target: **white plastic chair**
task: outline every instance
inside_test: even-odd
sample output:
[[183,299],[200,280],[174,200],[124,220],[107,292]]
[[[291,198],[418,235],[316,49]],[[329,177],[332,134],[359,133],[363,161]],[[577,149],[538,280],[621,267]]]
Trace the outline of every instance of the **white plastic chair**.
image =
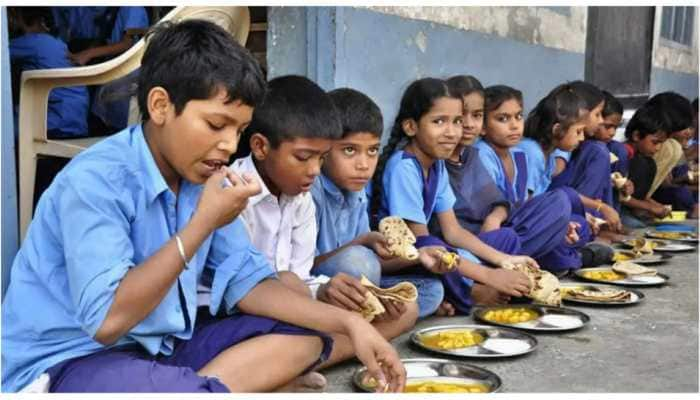
[[[146,45],[142,38],[127,51],[114,59],[99,64],[81,67],[27,71],[22,74],[19,107],[19,204],[20,238],[23,240],[31,220],[37,164],[37,157],[41,155],[71,158],[104,137],[94,137],[75,139],[48,139],[47,134],[47,109],[49,93],[52,88],[82,85],[98,85],[123,77],[139,67]],[[178,6],[161,19],[175,22],[192,18],[209,20],[226,29],[242,46],[246,43],[250,27],[250,14],[247,6],[228,7],[220,6],[210,7]],[[129,118],[129,124],[139,121],[138,113],[131,112]]]

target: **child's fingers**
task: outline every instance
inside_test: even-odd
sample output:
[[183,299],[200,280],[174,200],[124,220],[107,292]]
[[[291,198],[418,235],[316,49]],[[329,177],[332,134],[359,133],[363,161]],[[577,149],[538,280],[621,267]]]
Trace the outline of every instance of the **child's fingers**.
[[330,300],[336,305],[340,307],[351,311],[360,312],[362,311],[362,306],[361,308],[362,301],[359,303],[355,301],[349,297],[336,287],[332,287],[327,290],[327,294]]

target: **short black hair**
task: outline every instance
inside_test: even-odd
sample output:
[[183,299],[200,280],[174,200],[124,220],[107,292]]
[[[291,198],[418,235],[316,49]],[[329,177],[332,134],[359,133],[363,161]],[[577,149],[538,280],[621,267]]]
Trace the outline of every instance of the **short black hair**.
[[648,100],[647,104],[659,108],[664,115],[668,126],[668,133],[678,132],[693,126],[693,109],[689,100],[683,96],[677,93],[668,91],[657,94]]
[[299,137],[306,138],[326,138],[332,140],[342,138],[343,131],[338,113],[329,95],[314,82],[305,77],[293,75],[289,75],[276,78],[268,82],[268,90],[262,103],[254,110],[251,123],[246,130],[246,136],[255,133],[259,133],[266,137],[273,148],[277,148],[281,142]]
[[605,97],[603,93],[599,88],[592,84],[581,80],[577,80],[569,83],[573,90],[586,101],[587,106],[590,111],[601,103],[605,101]]
[[466,96],[474,92],[484,95],[484,88],[480,81],[473,76],[469,75],[457,75],[445,80],[451,92],[455,93],[462,97]]
[[602,91],[605,99],[605,105],[602,112],[603,117],[606,117],[610,115],[617,114],[623,115],[624,109],[622,103],[613,95],[607,91]]
[[632,141],[634,132],[638,134],[640,139],[658,132],[669,133],[669,129],[666,117],[660,108],[648,103],[636,110],[636,111],[628,123],[625,130],[625,135],[628,141]]
[[506,85],[495,85],[487,87],[484,91],[484,104],[485,124],[486,124],[488,113],[498,108],[506,101],[514,99],[522,106],[523,104],[523,97],[521,91]]
[[343,136],[359,132],[366,132],[381,138],[383,130],[383,120],[381,111],[377,104],[370,98],[362,92],[349,88],[339,88],[331,91],[328,94],[336,109],[342,126]]
[[214,23],[205,20],[189,19],[178,23],[164,22],[153,27],[146,35],[147,47],[143,56],[138,78],[138,102],[143,121],[148,121],[147,95],[151,89],[159,86],[165,89],[175,107],[176,116],[180,114],[188,101],[209,99],[221,90],[225,90],[229,102],[239,100],[252,107],[257,106],[263,98],[265,90],[265,81],[259,65],[250,52],[237,43],[232,35]]

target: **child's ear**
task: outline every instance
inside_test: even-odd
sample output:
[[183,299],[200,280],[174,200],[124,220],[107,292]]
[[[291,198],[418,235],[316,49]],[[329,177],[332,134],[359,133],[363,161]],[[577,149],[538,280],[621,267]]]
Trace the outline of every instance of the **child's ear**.
[[402,121],[401,125],[403,130],[407,136],[412,137],[416,135],[417,131],[417,124],[415,120],[410,118]]
[[258,160],[264,160],[268,154],[270,150],[270,144],[268,139],[263,135],[259,133],[253,133],[251,136],[249,141],[251,150],[251,154],[253,154],[254,158]]
[[632,140],[633,142],[637,142],[641,140],[640,136],[639,131],[633,131],[632,136]]
[[552,126],[552,136],[556,138],[561,138],[561,124],[558,122]]
[[163,125],[167,118],[168,113],[172,104],[169,98],[169,93],[162,87],[158,86],[152,88],[147,95],[147,107],[150,119],[155,125]]

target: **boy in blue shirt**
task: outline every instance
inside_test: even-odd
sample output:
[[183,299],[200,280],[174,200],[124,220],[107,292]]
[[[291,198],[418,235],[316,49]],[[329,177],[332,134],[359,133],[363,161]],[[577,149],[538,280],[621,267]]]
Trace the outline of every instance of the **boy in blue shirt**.
[[[380,233],[370,231],[365,188],[373,175],[377,164],[383,124],[380,109],[369,97],[353,89],[342,88],[328,92],[339,113],[343,131],[343,137],[333,142],[331,150],[325,160],[321,174],[314,183],[311,192],[316,208],[316,217],[318,232],[313,272],[332,278],[319,289],[318,298],[345,309],[357,310],[363,301],[366,290],[358,281],[364,275],[377,286],[389,287],[402,281],[409,281],[418,288],[418,311],[413,303],[407,307],[400,303],[383,302],[387,312],[379,317],[377,327],[388,339],[397,336],[414,325],[416,316],[423,317],[434,313],[442,302],[444,291],[440,279],[405,274],[387,275],[411,264],[392,257],[385,240]],[[420,260],[429,267],[439,268],[440,262],[433,249],[425,248],[420,251]]]
[[[382,384],[389,380],[391,390],[402,390],[406,374],[393,348],[360,316],[301,297],[280,283],[264,257],[252,247],[237,216],[260,187],[248,176],[239,177],[221,168],[236,150],[238,138],[251,119],[253,107],[262,101],[265,85],[259,65],[227,32],[210,22],[193,20],[156,28],[142,60],[138,98],[144,121],[100,142],[73,159],[44,194],[12,267],[12,277],[2,309],[2,391],[18,391],[47,372],[52,392],[198,392],[265,391],[279,388],[327,357],[333,344],[327,335],[298,326],[349,335],[359,357]],[[197,284],[203,276],[212,289],[208,309],[198,309]]]

